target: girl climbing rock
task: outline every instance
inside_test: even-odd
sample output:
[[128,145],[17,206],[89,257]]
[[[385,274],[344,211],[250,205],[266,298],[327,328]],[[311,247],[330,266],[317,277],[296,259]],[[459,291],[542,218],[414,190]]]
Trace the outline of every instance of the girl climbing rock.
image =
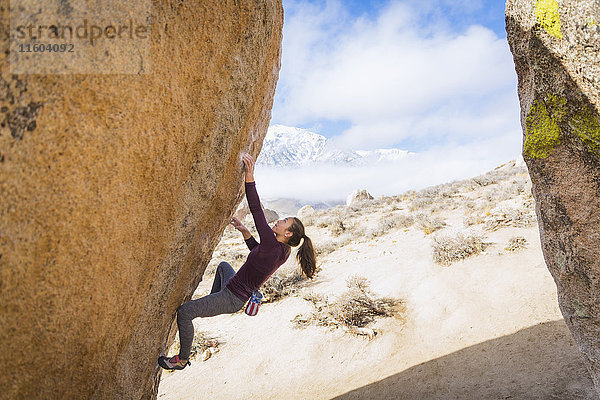
[[177,309],[177,320],[180,342],[180,353],[170,358],[163,356],[159,357],[158,362],[163,369],[182,369],[189,364],[189,358],[194,332],[192,320],[198,317],[207,317],[239,311],[249,299],[254,291],[258,290],[267,279],[288,259],[292,248],[302,244],[297,253],[297,258],[303,272],[308,278],[312,278],[315,272],[316,264],[315,255],[311,240],[305,235],[304,226],[298,218],[290,217],[277,221],[272,228],[266,222],[254,181],[254,160],[250,154],[246,153],[242,157],[245,168],[245,188],[247,200],[260,238],[260,243],[252,236],[247,228],[236,218],[232,218],[231,224],[241,233],[250,251],[246,261],[236,273],[228,262],[219,263],[210,295],[184,303]]

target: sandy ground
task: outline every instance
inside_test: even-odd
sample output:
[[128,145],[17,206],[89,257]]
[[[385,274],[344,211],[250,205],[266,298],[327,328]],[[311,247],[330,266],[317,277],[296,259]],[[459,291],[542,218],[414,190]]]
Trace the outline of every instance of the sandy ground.
[[[343,247],[320,260],[322,270],[316,280],[301,290],[300,295],[263,305],[255,318],[241,313],[194,320],[196,328],[218,338],[221,342],[220,351],[203,363],[199,358],[183,371],[163,373],[159,389],[159,399],[509,399],[595,399],[592,382],[558,308],[555,284],[545,266],[540,247],[538,229],[534,228],[506,228],[486,233],[488,242],[492,243],[485,252],[448,266],[434,264],[431,253],[431,236],[418,229],[395,229],[376,239]],[[374,293],[405,300],[406,312],[394,317],[379,319],[371,327],[379,334],[372,340],[343,331],[314,326],[303,329],[295,328],[290,321],[298,314],[311,312],[313,306],[300,296],[308,290],[333,296],[344,291],[346,278],[355,273],[368,278]],[[514,254],[503,249],[509,237],[523,235],[529,242],[529,247]],[[200,284],[197,293],[209,293],[212,282],[212,275]],[[460,215],[448,215],[449,229],[461,219]]]

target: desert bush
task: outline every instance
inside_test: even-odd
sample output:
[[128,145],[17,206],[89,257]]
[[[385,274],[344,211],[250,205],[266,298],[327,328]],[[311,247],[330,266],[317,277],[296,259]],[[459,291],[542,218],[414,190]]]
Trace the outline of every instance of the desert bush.
[[483,186],[487,186],[492,184],[497,183],[498,178],[490,174],[486,174],[475,177],[470,180],[477,185],[483,187]]
[[484,237],[480,235],[472,233],[458,233],[454,235],[441,235],[434,237],[432,245],[434,262],[444,265],[449,265],[454,262],[461,260],[478,253],[484,251],[487,245],[484,241]]
[[418,227],[427,235],[432,233],[445,227],[446,225],[444,220],[436,216],[427,215],[422,213],[418,213],[415,218],[417,222]]
[[351,225],[350,220],[354,217],[355,213],[352,210],[345,206],[337,206],[331,209],[317,213],[313,218],[316,225],[320,228],[328,228],[331,234],[338,236],[345,232]]
[[[223,343],[216,338],[209,336],[207,332],[203,332],[195,331],[190,354],[190,360],[196,359],[200,356],[202,357],[202,361],[206,361],[215,353],[219,351],[219,346]],[[169,357],[179,353],[180,348],[179,335],[177,334],[175,339],[168,351]]]
[[341,247],[337,241],[330,240],[326,240],[326,241],[319,242],[315,247],[315,253],[317,257],[322,256],[328,255],[336,250],[340,247]]
[[314,243],[315,253],[317,257],[327,255],[348,244],[352,242],[353,238],[349,234],[345,234],[331,240],[325,240]]
[[526,205],[519,209],[505,205],[501,205],[491,210],[489,215],[484,218],[485,223],[484,224],[485,229],[494,231],[501,228],[510,226],[515,227],[526,227],[536,223],[536,216],[532,209]]
[[396,207],[400,203],[400,199],[396,196],[387,196],[383,195],[375,200],[375,204],[380,205],[386,206],[392,208]]
[[338,236],[342,234],[349,228],[348,223],[343,220],[342,218],[338,217],[336,219],[335,217],[329,226],[330,233],[331,232],[334,236]]
[[405,214],[397,214],[393,216],[393,217],[395,221],[395,226],[402,229],[411,227],[415,222],[415,218],[411,215]]
[[484,223],[484,222],[483,218],[475,214],[468,214],[463,217],[463,223],[466,227],[471,226]]
[[433,204],[434,200],[433,198],[426,197],[422,198],[415,198],[411,203],[408,209],[412,212],[419,210],[422,210]]
[[523,249],[527,247],[528,247],[528,242],[524,237],[520,236],[514,236],[509,239],[507,244],[505,248],[505,250],[513,252]]
[[462,202],[463,207],[467,210],[474,210],[476,206],[476,202],[474,200],[470,199],[464,199]]
[[403,229],[412,226],[414,223],[414,219],[411,215],[403,214],[388,214],[380,219],[376,226],[372,228],[367,232],[367,236],[371,238],[379,237],[383,235],[392,229],[395,228]]
[[[371,335],[368,330],[362,330],[377,317],[388,317],[394,315],[403,303],[401,300],[379,297],[372,293],[368,280],[357,275],[353,275],[346,280],[347,290],[334,302],[330,302],[326,296],[310,293],[303,298],[312,303],[314,310],[310,315],[297,315],[292,321],[298,328],[311,324],[328,327],[334,329],[341,327],[346,329],[353,333]],[[371,329],[371,334],[375,334]]]
[[455,210],[461,203],[460,199],[453,197],[441,197],[440,199],[433,203],[429,209],[429,212],[433,214],[434,213],[446,211]]
[[271,276],[263,285],[260,290],[264,297],[263,300],[264,303],[273,302],[296,293],[302,283],[308,280],[302,273],[302,272],[299,268],[295,268],[294,270],[286,272],[285,271],[279,272]]

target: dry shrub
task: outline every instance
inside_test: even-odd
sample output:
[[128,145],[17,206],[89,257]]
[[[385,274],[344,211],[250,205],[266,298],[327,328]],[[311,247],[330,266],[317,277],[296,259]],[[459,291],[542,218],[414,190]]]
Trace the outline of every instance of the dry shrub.
[[339,248],[341,247],[338,241],[328,240],[326,241],[320,242],[317,244],[315,244],[315,255],[318,257],[325,256],[335,251]]
[[353,239],[349,234],[345,234],[331,240],[327,240],[316,242],[314,244],[315,253],[317,257],[325,256],[335,251],[340,248],[345,246],[353,241]]
[[282,271],[271,276],[263,285],[260,290],[263,295],[263,303],[273,302],[296,293],[298,289],[304,282],[308,280],[305,275],[303,275],[301,269],[294,269],[294,270],[287,272]]
[[[379,237],[385,234],[391,230],[395,228],[403,229],[412,226],[414,223],[414,219],[411,215],[401,214],[388,214],[380,219],[377,225],[369,230],[368,229],[367,235],[371,238]],[[356,236],[362,236],[360,230]]]
[[393,316],[403,304],[401,300],[378,297],[370,291],[368,279],[354,274],[346,280],[347,290],[334,302],[330,302],[326,296],[310,293],[303,298],[313,304],[314,310],[310,315],[298,315],[291,321],[298,327],[303,327],[311,324],[328,327],[333,330],[340,327],[356,334],[365,334],[370,337],[374,336],[375,332],[364,328],[377,317],[386,317]]
[[[207,332],[203,332],[195,331],[190,354],[190,360],[192,360],[202,357],[202,361],[206,361],[215,353],[219,351],[219,346],[223,343],[214,337],[210,337]],[[170,347],[167,353],[169,357],[179,353],[180,347],[179,335],[177,334],[173,343]]]
[[411,227],[415,222],[415,218],[411,215],[401,214],[400,215],[396,215],[394,216],[395,222],[395,226],[402,229]]
[[328,228],[330,233],[335,236],[341,235],[352,227],[350,220],[354,214],[347,206],[336,206],[334,208],[319,212],[314,218],[316,226],[320,228]]
[[488,174],[481,175],[473,178],[470,180],[476,184],[476,185],[481,186],[487,186],[492,184],[497,183],[498,180],[499,179],[491,174],[487,173]]
[[437,216],[433,216],[420,213],[416,217],[418,227],[427,235],[432,233],[445,227],[446,225],[445,221]]
[[433,246],[433,257],[435,262],[444,265],[449,265],[454,262],[461,260],[484,251],[488,244],[484,242],[484,237],[480,235],[471,233],[463,234],[464,233],[459,233],[453,236],[449,235],[441,235],[433,239],[432,248]]
[[484,223],[484,219],[481,217],[475,214],[468,214],[463,217],[463,223],[466,227]]
[[415,198],[411,203],[408,209],[412,212],[426,208],[432,204],[434,202],[432,198],[428,198],[427,197],[423,198]]
[[382,205],[393,209],[397,206],[398,208],[401,201],[399,197],[395,196],[386,196],[384,195],[377,199],[376,199],[375,203],[378,205]]
[[527,247],[528,247],[528,242],[524,237],[520,236],[514,236],[509,239],[507,244],[505,248],[505,250],[513,252],[523,249]]
[[339,217],[335,218],[334,218],[329,226],[330,231],[334,236],[338,236],[344,233],[349,227],[347,222],[343,222],[345,221]]
[[484,225],[485,229],[494,231],[503,227],[526,227],[530,226],[536,222],[536,216],[532,208],[526,204],[523,208],[518,209],[510,206],[502,205],[490,210],[490,214],[484,218],[485,223]]

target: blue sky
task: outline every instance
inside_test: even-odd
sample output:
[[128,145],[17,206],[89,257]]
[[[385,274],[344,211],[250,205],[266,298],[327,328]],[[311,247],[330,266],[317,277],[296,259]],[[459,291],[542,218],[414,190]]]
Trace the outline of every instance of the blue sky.
[[[401,0],[395,1],[361,0],[284,0],[284,34],[282,48],[282,66],[275,96],[271,123],[305,128],[326,136],[338,147],[354,150],[369,150],[379,148],[399,148],[417,154],[403,165],[389,166],[395,175],[380,176],[382,169],[374,170],[372,179],[366,171],[349,170],[348,174],[362,177],[371,183],[371,192],[381,195],[474,176],[509,160],[520,158],[521,135],[516,74],[506,39],[503,1],[471,0]],[[360,184],[349,178],[346,186],[333,185],[321,170],[319,177],[313,177],[306,182],[322,181],[329,190],[328,197],[339,198],[353,186]],[[409,164],[433,161],[445,174]],[[404,177],[402,171],[422,171],[422,180]]]
[[[449,24],[460,29],[470,25],[478,24],[487,27],[495,32],[498,36],[505,36],[505,23],[504,18],[505,2],[500,0],[470,0],[472,1],[450,0],[418,0],[406,3],[418,4],[423,11],[423,18],[421,21],[426,24],[433,19],[436,20],[444,20]],[[343,6],[354,19],[363,16],[374,18],[380,13],[383,8],[391,3],[389,0],[345,0]],[[314,1],[310,3],[323,4],[323,1]],[[293,13],[293,8],[289,10]]]

